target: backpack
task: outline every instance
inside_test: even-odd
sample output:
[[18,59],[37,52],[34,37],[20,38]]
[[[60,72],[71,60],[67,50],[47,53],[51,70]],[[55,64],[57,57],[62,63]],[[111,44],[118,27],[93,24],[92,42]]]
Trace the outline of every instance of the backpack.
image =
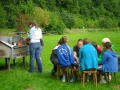
[[50,58],[51,62],[56,65],[58,65],[58,60],[57,53],[57,49],[56,49],[52,50],[52,52]]

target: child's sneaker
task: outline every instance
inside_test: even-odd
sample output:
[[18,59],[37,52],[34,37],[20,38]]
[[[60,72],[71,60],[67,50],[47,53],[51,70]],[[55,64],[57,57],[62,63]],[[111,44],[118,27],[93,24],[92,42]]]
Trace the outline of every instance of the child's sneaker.
[[87,79],[86,82],[89,82],[89,79]]
[[106,83],[106,80],[103,79],[99,82],[102,83]]
[[[109,82],[110,82],[112,77],[111,76],[110,74],[109,76]],[[108,77],[107,80],[108,82]]]
[[73,77],[70,81],[70,82],[74,82],[75,81],[75,77]]

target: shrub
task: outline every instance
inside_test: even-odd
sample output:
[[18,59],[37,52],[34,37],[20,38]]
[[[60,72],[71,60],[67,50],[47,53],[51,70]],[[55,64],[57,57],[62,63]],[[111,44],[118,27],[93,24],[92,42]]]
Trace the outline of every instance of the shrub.
[[63,21],[67,28],[71,29],[75,24],[75,19],[73,14],[66,12],[68,11],[63,11],[59,13],[58,14],[59,18]]
[[63,34],[64,32],[65,25],[58,17],[56,13],[51,12],[49,13],[50,17],[50,24],[49,25],[45,27],[45,31],[57,31],[59,35],[60,34]]
[[91,19],[90,19],[86,21],[86,27],[89,28],[94,28],[95,26],[95,21],[94,21]]
[[112,19],[108,18],[102,18],[99,20],[99,24],[102,29],[103,27],[106,28],[111,28],[112,26],[112,21],[113,23]]
[[36,20],[36,21],[40,27],[41,25],[43,29],[44,28],[50,24],[50,19],[49,12],[46,10],[44,10],[39,7],[35,7],[34,10],[32,19],[35,20]]
[[75,23],[74,28],[82,28],[84,26],[84,22],[81,18],[77,17],[75,17]]

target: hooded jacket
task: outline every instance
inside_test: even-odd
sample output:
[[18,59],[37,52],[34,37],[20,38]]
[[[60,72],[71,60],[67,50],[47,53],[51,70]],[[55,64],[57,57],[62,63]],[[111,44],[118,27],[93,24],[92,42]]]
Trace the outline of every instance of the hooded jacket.
[[88,43],[89,44],[85,44],[80,48],[79,52],[79,56],[80,68],[81,71],[90,69],[95,68],[93,69],[98,69],[98,61],[97,63],[98,57],[97,52],[95,48],[94,48],[92,44]]
[[66,44],[62,44],[57,50],[57,55],[59,64],[61,67],[70,66],[70,65],[74,66],[75,65],[73,53],[71,48]]
[[[98,59],[98,63],[102,61],[103,55],[106,50],[103,46],[103,48],[102,51]],[[113,51],[115,51],[114,48],[113,44],[111,47]]]
[[118,65],[117,54],[115,52],[108,50],[106,50],[103,55],[103,58],[101,62],[97,64],[102,65],[102,71],[105,72],[118,72]]

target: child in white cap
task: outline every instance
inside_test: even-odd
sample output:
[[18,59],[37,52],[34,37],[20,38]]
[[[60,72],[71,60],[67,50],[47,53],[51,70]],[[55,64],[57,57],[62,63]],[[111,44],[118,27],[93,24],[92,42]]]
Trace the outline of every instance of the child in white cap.
[[[106,50],[104,47],[103,47],[102,52],[99,57],[98,60],[98,62],[101,62],[102,60],[103,55]],[[105,46],[103,45],[107,42],[111,42],[109,38],[103,38],[102,41],[102,45]],[[112,45],[111,47],[114,52],[114,46]]]

